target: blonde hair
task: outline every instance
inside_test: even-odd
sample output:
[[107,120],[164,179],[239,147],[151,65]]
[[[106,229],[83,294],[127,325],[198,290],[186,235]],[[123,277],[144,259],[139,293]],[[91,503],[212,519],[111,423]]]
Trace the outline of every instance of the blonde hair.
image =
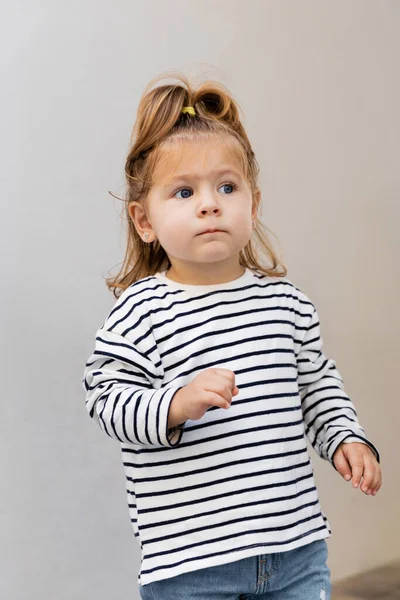
[[[106,279],[106,284],[116,298],[129,286],[140,279],[154,274],[171,266],[167,253],[156,238],[153,243],[145,243],[137,231],[128,209],[131,202],[140,202],[146,212],[146,198],[152,186],[155,167],[163,153],[168,151],[168,144],[177,140],[209,139],[211,135],[223,139],[232,149],[239,161],[254,198],[259,191],[258,183],[259,167],[249,140],[239,118],[238,104],[226,88],[218,82],[206,81],[194,90],[187,77],[179,73],[173,75],[180,83],[159,86],[148,91],[154,83],[172,74],[156,76],[147,86],[141,98],[125,164],[125,174],[127,182],[127,192],[124,200],[128,227],[126,253],[121,269],[116,276]],[[269,240],[268,229],[256,216],[253,232],[261,249],[269,260],[270,266],[262,264],[252,238],[238,255],[240,264],[272,277],[285,277],[287,273],[285,266],[280,262]],[[195,110],[195,116],[182,112],[182,107],[192,106]]]

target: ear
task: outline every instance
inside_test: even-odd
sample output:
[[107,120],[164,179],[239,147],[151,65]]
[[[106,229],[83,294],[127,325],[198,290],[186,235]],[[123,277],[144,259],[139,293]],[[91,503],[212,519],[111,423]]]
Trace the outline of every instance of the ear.
[[144,234],[148,233],[150,238],[145,240],[148,242],[153,241],[155,236],[154,235],[150,221],[149,221],[144,208],[142,204],[135,201],[131,201],[128,206],[128,211],[138,233],[143,240],[144,238]]

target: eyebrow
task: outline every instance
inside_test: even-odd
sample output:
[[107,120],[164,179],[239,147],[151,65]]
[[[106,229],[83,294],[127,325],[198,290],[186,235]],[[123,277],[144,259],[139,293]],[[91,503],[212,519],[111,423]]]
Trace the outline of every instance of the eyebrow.
[[[180,181],[192,179],[200,179],[201,177],[197,175],[190,173],[182,173],[172,178],[168,179],[166,183],[162,184],[162,187],[168,187],[175,184]],[[229,173],[241,177],[240,173],[234,169],[230,168],[223,168],[210,171],[207,176],[227,174]]]

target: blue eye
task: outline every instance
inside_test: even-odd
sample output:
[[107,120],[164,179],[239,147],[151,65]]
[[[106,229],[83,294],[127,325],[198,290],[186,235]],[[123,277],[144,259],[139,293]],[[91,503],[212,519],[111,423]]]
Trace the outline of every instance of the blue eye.
[[[228,187],[232,188],[232,192],[233,191],[237,190],[238,186],[236,184],[232,183],[226,183],[219,187]],[[182,188],[178,190],[173,194],[174,197],[177,193],[189,191],[192,189],[190,188]],[[187,198],[190,196],[185,195],[183,199]]]
[[[183,189],[176,191],[178,192],[175,192],[174,196],[178,193],[182,192],[180,191],[184,192],[189,191],[189,188],[181,188]],[[185,196],[185,198],[187,198],[190,196]]]
[[226,183],[228,184],[224,184],[220,187],[230,187],[232,188],[232,192],[236,190],[238,186],[236,184],[230,183]]

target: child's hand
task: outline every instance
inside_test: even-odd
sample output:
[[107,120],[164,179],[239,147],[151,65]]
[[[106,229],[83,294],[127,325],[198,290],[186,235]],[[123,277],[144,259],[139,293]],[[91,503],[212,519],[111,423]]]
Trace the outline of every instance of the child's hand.
[[352,480],[353,486],[357,488],[363,475],[363,482],[360,489],[368,495],[376,495],[382,484],[382,478],[381,469],[372,450],[366,444],[354,442],[350,443],[342,442],[336,450],[333,457],[333,461],[336,468],[346,481]]
[[238,394],[239,390],[235,383],[235,373],[229,369],[223,368],[208,368],[198,373],[191,382],[179,390],[176,395],[180,404],[181,410],[185,420],[199,420],[211,406],[217,406],[221,408],[228,409],[231,405],[232,397]]

